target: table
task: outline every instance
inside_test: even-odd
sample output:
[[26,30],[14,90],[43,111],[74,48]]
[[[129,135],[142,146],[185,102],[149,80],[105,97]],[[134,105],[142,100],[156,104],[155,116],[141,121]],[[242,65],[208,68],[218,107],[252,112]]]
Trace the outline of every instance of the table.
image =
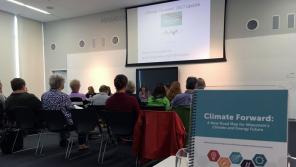
[[153,167],[174,167],[176,162],[176,156],[171,156],[167,158],[156,165]]
[[164,159],[172,155],[175,155],[180,148],[184,148],[185,144],[185,129],[183,124],[181,120],[176,112],[160,111],[142,111],[139,115],[138,119],[135,126],[134,133],[133,151],[139,156],[139,159],[143,162],[150,160],[159,160]]

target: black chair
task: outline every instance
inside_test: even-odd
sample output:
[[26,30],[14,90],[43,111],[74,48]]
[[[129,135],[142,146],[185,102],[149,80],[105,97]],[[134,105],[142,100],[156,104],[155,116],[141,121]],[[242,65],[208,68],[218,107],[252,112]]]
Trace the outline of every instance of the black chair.
[[32,149],[36,149],[35,153],[37,155],[40,144],[40,140],[42,129],[39,129],[40,127],[35,126],[39,124],[38,120],[39,120],[33,110],[27,107],[23,106],[17,106],[8,110],[8,114],[9,112],[15,120],[17,129],[15,130],[17,131],[13,146],[12,147],[12,152],[13,152],[15,145],[17,139],[21,132],[38,132],[34,134],[29,134],[32,135],[38,135],[38,139],[36,148],[31,148],[20,150],[21,151],[29,150]]
[[[107,124],[110,127],[112,135],[116,137],[131,137],[133,134],[134,127],[136,122],[136,112],[127,112],[121,111],[123,112],[106,111],[102,111],[101,113],[100,111],[100,116]],[[105,144],[101,161],[101,163],[103,163],[104,157],[106,151],[106,147],[109,141],[108,139],[107,142]],[[99,154],[98,161],[100,164],[100,155],[102,154]]]
[[[43,118],[45,122],[47,130],[47,132],[46,133],[42,133],[42,135],[48,134],[52,134],[68,132],[73,131],[73,129],[68,128],[68,124],[66,119],[64,115],[61,111],[57,110],[44,110],[43,113]],[[68,156],[68,154],[70,147],[69,143],[66,149],[65,158],[69,157]],[[42,150],[44,146],[42,143],[40,154],[42,153]]]
[[73,105],[76,105],[82,107],[84,106],[84,102],[82,98],[78,97],[71,97],[70,99]]
[[145,105],[147,106],[141,106],[141,109],[144,110],[160,111],[166,111],[166,108],[163,106],[149,106]]
[[[95,131],[95,128],[98,124],[98,120],[96,111],[88,109],[76,109],[71,111],[73,121],[76,128],[76,132],[79,134],[96,135],[101,134],[101,131]],[[68,158],[70,158],[70,157],[72,149],[71,146],[68,154]],[[72,140],[71,139],[70,143],[73,143],[73,137]],[[101,143],[100,145],[102,146],[102,139],[100,139]],[[101,150],[101,146],[99,149]]]

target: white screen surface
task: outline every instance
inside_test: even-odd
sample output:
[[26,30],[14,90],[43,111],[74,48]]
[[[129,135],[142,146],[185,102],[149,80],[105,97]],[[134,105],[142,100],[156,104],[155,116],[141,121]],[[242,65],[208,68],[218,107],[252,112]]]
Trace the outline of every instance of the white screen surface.
[[132,64],[159,63],[176,62],[224,58],[224,20],[225,0],[180,0],[140,7],[127,9],[127,35],[128,39],[127,44],[127,65]]

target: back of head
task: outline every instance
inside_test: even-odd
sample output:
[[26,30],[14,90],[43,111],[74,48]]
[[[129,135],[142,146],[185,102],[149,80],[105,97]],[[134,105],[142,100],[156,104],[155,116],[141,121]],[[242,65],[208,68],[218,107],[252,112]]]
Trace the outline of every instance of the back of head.
[[197,88],[197,78],[195,77],[188,77],[186,81],[186,89],[188,90],[192,90]]
[[168,99],[171,100],[178,94],[181,93],[180,83],[177,81],[173,81],[175,82],[171,82],[173,83],[171,84],[167,94]]
[[55,89],[55,90],[59,89],[63,89],[64,87],[64,85],[65,81],[63,77],[59,75],[51,75],[49,79],[50,90],[51,89]]
[[166,91],[164,85],[162,83],[158,83],[155,88],[152,94],[153,97],[156,98],[162,98],[166,96]]
[[127,86],[126,93],[133,94],[135,91],[135,85],[132,81],[128,81]]
[[72,80],[70,83],[70,87],[72,91],[72,92],[77,93],[79,92],[80,86],[80,81],[76,79]]
[[99,92],[102,93],[103,92],[108,94],[109,93],[109,89],[108,86],[104,85],[101,85],[99,89]]
[[21,78],[13,78],[15,79],[11,80],[11,87],[13,91],[22,90],[24,89],[26,84],[24,80]]
[[126,89],[127,84],[128,80],[126,76],[122,74],[120,74],[116,76],[114,80],[114,85],[117,91],[121,90]]
[[206,86],[206,84],[203,78],[198,78],[197,81],[197,89],[204,89]]
[[88,89],[88,93],[93,94],[95,93],[95,91],[93,87],[94,86],[89,86]]

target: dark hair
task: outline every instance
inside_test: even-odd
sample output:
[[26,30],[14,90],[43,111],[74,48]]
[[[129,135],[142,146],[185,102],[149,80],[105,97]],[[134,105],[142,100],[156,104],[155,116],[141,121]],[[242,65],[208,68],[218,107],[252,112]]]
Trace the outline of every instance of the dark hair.
[[203,78],[198,78],[197,81],[197,89],[204,89],[206,86],[206,84]]
[[196,89],[197,85],[197,78],[195,77],[188,77],[186,81],[186,89]]
[[126,88],[128,80],[126,76],[122,74],[120,74],[116,76],[114,80],[114,85],[116,89],[116,90],[120,90],[124,88]]
[[108,86],[104,85],[101,85],[99,89],[100,94],[102,92],[108,93],[109,95],[109,90]]
[[156,98],[162,98],[166,96],[166,91],[164,85],[165,84],[159,83],[158,83],[155,88],[152,94],[153,97]]
[[25,81],[21,78],[13,78],[15,79],[11,80],[11,87],[13,91],[20,90],[26,85]]

